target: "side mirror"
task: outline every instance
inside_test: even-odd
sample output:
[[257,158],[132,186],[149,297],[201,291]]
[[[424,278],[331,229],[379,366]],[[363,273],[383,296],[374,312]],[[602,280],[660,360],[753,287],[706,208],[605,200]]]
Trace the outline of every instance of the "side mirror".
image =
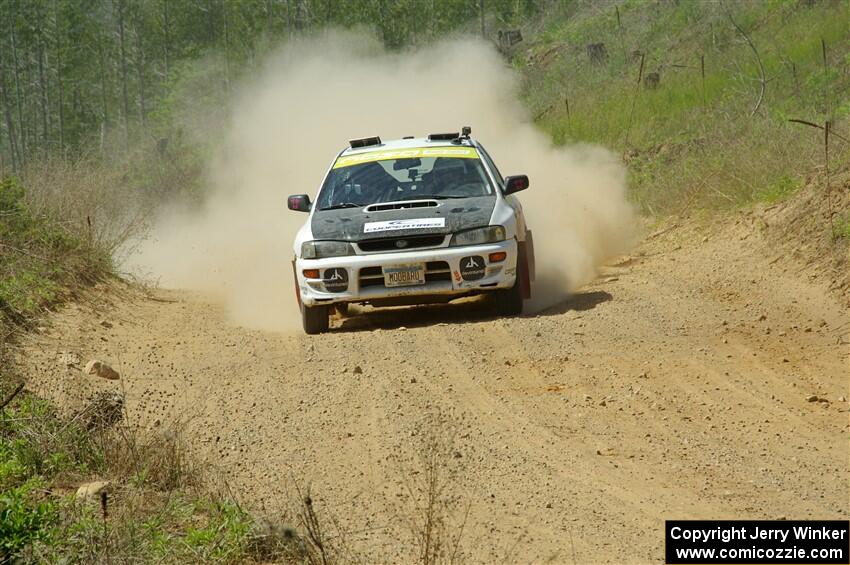
[[527,175],[516,175],[514,176],[510,176],[505,179],[503,191],[506,196],[529,188],[529,180]]
[[305,194],[299,195],[290,195],[288,198],[288,207],[290,210],[302,212],[310,212],[312,205],[309,196]]

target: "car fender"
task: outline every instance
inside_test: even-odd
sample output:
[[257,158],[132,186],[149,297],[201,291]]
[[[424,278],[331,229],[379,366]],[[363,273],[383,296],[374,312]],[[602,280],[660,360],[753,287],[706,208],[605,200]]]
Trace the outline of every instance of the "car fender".
[[310,217],[299,229],[293,241],[293,251],[296,259],[300,258],[302,243],[313,240]]
[[516,210],[504,197],[498,196],[490,220],[490,225],[502,225],[505,229],[505,235],[507,239],[516,238],[518,242],[524,240],[525,236],[523,226],[519,225]]

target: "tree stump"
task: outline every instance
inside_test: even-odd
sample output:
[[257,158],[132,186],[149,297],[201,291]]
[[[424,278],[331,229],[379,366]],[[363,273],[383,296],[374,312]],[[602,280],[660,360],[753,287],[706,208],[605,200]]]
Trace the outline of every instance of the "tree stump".
[[660,72],[653,72],[645,75],[644,80],[644,84],[645,88],[650,89],[654,89],[658,88],[660,81]]
[[604,43],[595,43],[593,44],[588,44],[586,47],[587,54],[591,63],[595,65],[600,65],[606,62],[607,58],[607,52]]
[[506,51],[518,43],[523,41],[521,30],[517,29],[512,30],[499,30],[497,35],[499,47],[502,52]]
[[109,428],[123,419],[124,411],[124,398],[123,394],[117,391],[101,391],[94,396],[85,407],[76,414],[74,418],[83,426],[83,428],[90,431]]

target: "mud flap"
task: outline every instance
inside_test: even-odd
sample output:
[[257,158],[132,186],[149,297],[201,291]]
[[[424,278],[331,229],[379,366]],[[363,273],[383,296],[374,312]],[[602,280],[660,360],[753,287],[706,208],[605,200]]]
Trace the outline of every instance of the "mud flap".
[[300,291],[297,276],[296,264],[296,260],[294,258],[292,261],[292,265],[294,281],[294,290],[296,298],[297,304],[300,308],[302,304],[301,302]]
[[[533,243],[530,239],[530,232],[528,232],[526,241],[518,242],[518,249],[517,272],[520,278],[521,288],[521,292],[523,299],[531,299],[531,281],[533,277]],[[529,253],[529,242],[531,245],[531,256]]]

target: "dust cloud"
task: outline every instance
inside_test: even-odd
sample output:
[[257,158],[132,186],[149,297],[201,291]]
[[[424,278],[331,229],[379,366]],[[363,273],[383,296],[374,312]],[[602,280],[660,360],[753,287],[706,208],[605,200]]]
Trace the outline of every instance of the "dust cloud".
[[528,173],[532,188],[520,195],[535,240],[538,278],[531,310],[540,310],[565,298],[569,292],[592,279],[600,262],[629,248],[634,228],[634,214],[626,198],[626,174],[616,155],[596,146],[553,147],[548,138],[534,127],[518,98],[519,79],[488,43],[466,40],[449,41],[403,54],[385,52],[377,42],[360,34],[338,32],[292,41],[270,56],[257,74],[243,83],[236,93],[228,131],[222,132],[222,149],[208,165],[210,191],[201,209],[164,211],[131,263],[134,270],[155,275],[163,286],[199,290],[218,296],[236,324],[259,329],[288,330],[300,327],[291,268],[293,235],[308,216],[286,210],[286,195],[300,193],[315,195],[329,163],[350,138],[377,135],[389,139],[440,131],[455,131],[467,124],[492,154],[504,175]]

